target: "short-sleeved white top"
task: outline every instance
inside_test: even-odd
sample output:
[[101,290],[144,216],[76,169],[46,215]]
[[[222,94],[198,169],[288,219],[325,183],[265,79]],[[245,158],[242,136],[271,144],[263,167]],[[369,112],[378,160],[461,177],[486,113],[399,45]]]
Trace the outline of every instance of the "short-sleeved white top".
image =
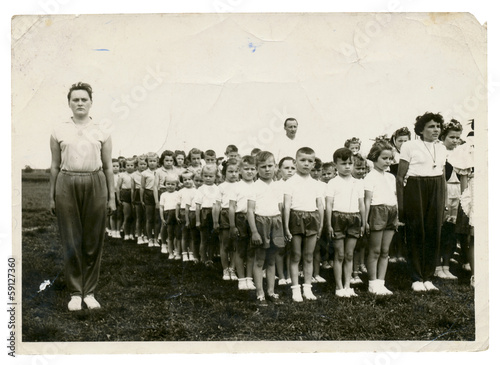
[[169,210],[176,209],[178,203],[179,205],[180,201],[180,195],[177,190],[173,192],[163,192],[160,197],[159,205],[162,206],[164,210]]
[[229,201],[236,201],[236,208],[235,213],[247,213],[248,200],[253,194],[254,182],[246,182],[241,180],[236,183],[235,189],[232,189],[229,195]]
[[154,186],[155,175],[155,171],[153,171],[148,168],[141,173],[143,177],[147,178],[146,179],[144,188],[148,190],[152,190]]
[[[438,141],[431,143],[418,139],[410,141],[404,143],[401,148],[400,160],[406,160],[409,164],[408,171],[406,177],[412,177],[416,176],[427,177],[438,176],[443,174],[443,168],[446,162],[447,154],[446,147]],[[436,167],[432,167],[435,163]]]
[[166,188],[165,183],[167,176],[170,174],[177,176],[176,171],[173,169],[168,170],[163,167],[161,167],[156,170],[155,171],[155,175],[159,176],[158,177],[158,189],[164,189]]
[[212,208],[215,203],[217,198],[220,194],[218,186],[214,184],[215,185],[201,185],[197,190],[194,201],[195,204],[200,204],[202,208]]
[[101,151],[103,143],[107,141],[110,137],[110,130],[109,126],[91,119],[84,127],[77,126],[70,117],[69,119],[56,125],[52,131],[52,136],[59,144],[61,151],[61,160],[60,169],[67,171],[90,172],[96,171],[102,168],[102,164]]
[[279,186],[272,181],[269,184],[264,182],[259,178],[254,184],[253,193],[249,200],[255,201],[255,214],[262,216],[273,216],[281,214],[281,212],[279,208],[279,204],[283,202],[283,193]]
[[121,184],[120,189],[131,189],[133,181],[132,174],[126,173],[128,172],[124,172],[119,174],[119,177],[121,177]]
[[284,182],[283,187],[284,195],[288,195],[291,196],[291,209],[296,210],[309,212],[313,212],[317,210],[316,198],[323,198],[323,191],[321,191],[318,181],[314,179],[309,175],[303,177],[296,173],[286,181]]
[[333,206],[332,211],[336,211],[346,213],[355,213],[359,212],[359,199],[364,199],[364,189],[363,180],[358,180],[351,176],[346,178],[339,176],[337,176],[328,182],[326,196],[333,198]]
[[135,183],[135,188],[138,189],[141,187],[142,181],[142,174],[137,169],[132,175],[132,177]]
[[388,172],[380,172],[374,169],[368,173],[364,179],[364,190],[372,192],[372,196],[371,205],[387,205],[392,206],[397,204],[396,185],[396,181],[394,175]]
[[181,209],[185,209],[188,204],[190,205],[190,211],[194,211],[196,210],[196,206],[193,202],[193,200],[195,196],[197,190],[193,187],[191,188],[187,188],[185,187],[178,191],[180,195],[180,207]]
[[224,182],[219,185],[218,184],[219,190],[220,195],[215,200],[221,202],[221,208],[229,208],[229,202],[231,194],[236,188],[237,190],[237,182],[232,183],[226,182]]

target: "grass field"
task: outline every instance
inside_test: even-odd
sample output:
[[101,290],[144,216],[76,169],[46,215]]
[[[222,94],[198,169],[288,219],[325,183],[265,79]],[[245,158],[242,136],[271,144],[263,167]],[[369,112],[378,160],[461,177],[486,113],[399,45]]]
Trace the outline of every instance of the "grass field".
[[[470,274],[457,267],[451,267],[459,278],[456,282],[434,280],[441,292],[416,294],[410,290],[410,280],[404,263],[389,264],[386,286],[395,292],[392,297],[376,297],[367,293],[367,284],[357,288],[358,298],[336,298],[334,294],[333,270],[323,270],[321,275],[329,281],[325,284],[314,284],[313,291],[320,298],[315,302],[292,303],[290,287],[276,287],[283,300],[283,304],[264,307],[257,306],[254,292],[237,291],[237,282],[223,282],[220,262],[211,269],[188,262],[169,261],[159,250],[107,238],[103,256],[100,280],[96,296],[104,308],[96,311],[69,312],[66,307],[69,297],[64,285],[62,253],[55,218],[48,213],[48,174],[23,174],[22,218],[23,226],[22,244],[23,258],[22,263],[23,277],[22,290],[23,342],[52,341],[208,341],[315,340],[408,340],[471,341],[475,340],[474,293],[469,284]],[[38,292],[40,284],[47,279],[55,282],[44,291]]]

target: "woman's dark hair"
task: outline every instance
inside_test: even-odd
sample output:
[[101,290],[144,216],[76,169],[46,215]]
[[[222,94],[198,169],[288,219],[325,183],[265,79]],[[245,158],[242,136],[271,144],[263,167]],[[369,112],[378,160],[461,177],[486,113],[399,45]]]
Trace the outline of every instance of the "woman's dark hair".
[[450,132],[454,131],[458,132],[462,132],[463,130],[461,123],[454,119],[451,119],[451,121],[447,123],[444,124],[441,133],[439,137],[439,140],[444,141],[444,140]]
[[416,117],[416,121],[414,127],[415,134],[421,137],[422,137],[422,132],[425,127],[426,124],[432,121],[433,121],[439,124],[441,131],[443,128],[444,120],[442,116],[438,113],[434,113],[426,112],[424,115]]
[[67,95],[68,103],[69,103],[71,97],[71,93],[76,90],[83,90],[87,92],[91,102],[92,100],[92,88],[89,84],[80,82],[77,83],[72,85]]

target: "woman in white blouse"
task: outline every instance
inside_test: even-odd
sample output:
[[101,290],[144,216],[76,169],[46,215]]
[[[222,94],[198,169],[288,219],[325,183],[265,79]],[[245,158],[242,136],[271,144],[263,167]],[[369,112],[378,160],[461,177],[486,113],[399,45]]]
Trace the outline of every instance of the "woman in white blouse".
[[114,195],[114,182],[111,159],[112,144],[110,134],[110,126],[93,120],[88,114],[92,105],[92,87],[84,83],[76,83],[70,89],[67,96],[69,106],[73,113],[72,117],[56,125],[51,135],[50,146],[52,155],[50,185],[50,209],[57,217],[60,234],[64,250],[66,284],[71,295],[67,308],[71,311],[82,310],[82,300],[89,309],[96,309],[101,307],[93,295],[98,281],[107,215],[116,209]]
[[406,223],[409,264],[413,283],[411,288],[415,291],[421,291],[438,290],[433,284],[431,280],[435,271],[437,256],[439,254],[441,229],[445,207],[446,187],[444,168],[447,154],[446,149],[438,140],[443,126],[443,118],[440,114],[426,113],[424,115],[417,117],[414,129],[417,139],[402,144],[397,179],[397,189],[399,220]]

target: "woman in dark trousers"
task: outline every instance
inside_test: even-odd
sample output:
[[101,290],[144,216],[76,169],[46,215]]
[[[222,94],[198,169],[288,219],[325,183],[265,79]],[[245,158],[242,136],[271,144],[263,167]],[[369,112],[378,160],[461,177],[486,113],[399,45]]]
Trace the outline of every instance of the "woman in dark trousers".
[[67,308],[71,311],[82,310],[82,300],[89,309],[96,309],[101,307],[93,295],[98,281],[106,223],[106,216],[116,209],[114,195],[114,182],[111,159],[112,144],[110,134],[110,126],[93,120],[88,114],[92,105],[92,89],[89,84],[79,83],[72,85],[67,96],[69,106],[73,113],[72,117],[56,125],[51,135],[50,146],[52,155],[50,185],[50,211],[57,216],[61,240],[64,250],[66,284],[71,295]]
[[413,282],[412,289],[418,292],[423,291],[438,290],[433,284],[431,280],[435,270],[437,257],[440,247],[440,240],[446,197],[446,187],[444,169],[446,161],[446,148],[437,141],[443,126],[443,118],[440,114],[426,113],[424,115],[417,117],[414,129],[417,138],[402,145],[397,178],[397,191],[399,215],[400,221],[406,223],[406,228],[408,251],[408,261]]

